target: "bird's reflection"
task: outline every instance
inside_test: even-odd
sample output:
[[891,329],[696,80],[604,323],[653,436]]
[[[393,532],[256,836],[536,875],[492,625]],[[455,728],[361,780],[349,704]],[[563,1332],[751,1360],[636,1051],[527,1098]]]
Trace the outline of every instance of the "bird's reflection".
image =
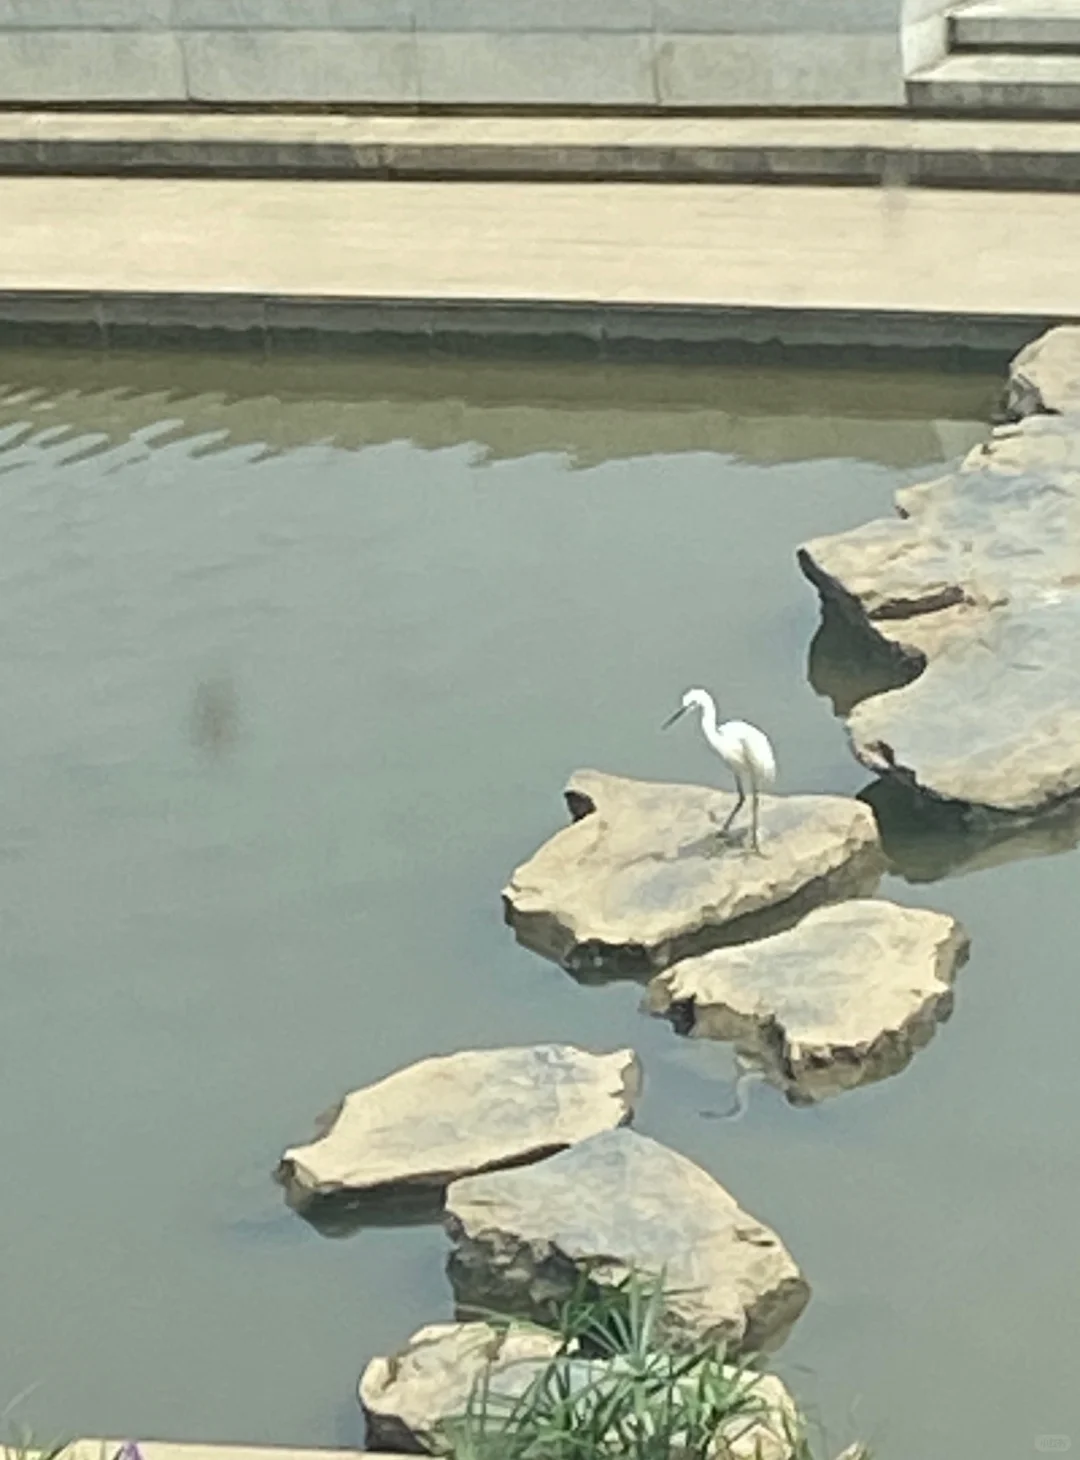
[[237,742],[239,731],[239,703],[235,683],[228,674],[221,674],[199,680],[194,692],[190,717],[190,736],[192,744],[209,759],[220,760]]

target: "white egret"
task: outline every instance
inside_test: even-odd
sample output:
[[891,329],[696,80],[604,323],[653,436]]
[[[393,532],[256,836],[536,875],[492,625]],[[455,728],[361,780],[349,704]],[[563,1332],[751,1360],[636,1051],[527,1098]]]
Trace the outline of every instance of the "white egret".
[[751,805],[751,848],[760,855],[758,833],[760,788],[772,784],[776,777],[776,758],[768,737],[757,727],[742,721],[733,720],[718,725],[716,707],[712,697],[705,689],[693,688],[685,691],[680,708],[663,724],[665,729],[672,725],[688,711],[695,708],[700,711],[702,732],[709,744],[731,770],[736,783],[737,801],[721,829],[721,836],[725,835],[746,800],[748,786]]

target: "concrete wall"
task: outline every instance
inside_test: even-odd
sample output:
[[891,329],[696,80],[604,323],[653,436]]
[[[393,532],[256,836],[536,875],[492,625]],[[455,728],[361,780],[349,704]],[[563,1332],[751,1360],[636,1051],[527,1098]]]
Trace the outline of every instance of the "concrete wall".
[[949,47],[948,12],[956,7],[960,0],[904,0],[902,18],[901,46],[904,75],[909,77],[937,63],[946,55]]
[[0,0],[0,102],[408,104],[530,104],[648,108],[765,106],[786,107],[898,106],[904,103],[903,6],[942,7],[939,0]]

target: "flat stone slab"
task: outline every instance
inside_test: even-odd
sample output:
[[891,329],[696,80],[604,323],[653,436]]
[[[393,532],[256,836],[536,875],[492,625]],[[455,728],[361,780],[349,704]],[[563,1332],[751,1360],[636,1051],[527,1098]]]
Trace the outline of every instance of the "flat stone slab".
[[[444,1425],[464,1414],[471,1394],[483,1380],[493,1425],[497,1425],[508,1407],[547,1371],[563,1346],[558,1335],[533,1328],[497,1329],[486,1323],[428,1325],[415,1334],[398,1355],[372,1358],[361,1378],[358,1391],[370,1443],[413,1452],[435,1451]],[[724,1372],[745,1396],[746,1411],[718,1426],[715,1452],[718,1460],[787,1460],[793,1453],[790,1437],[797,1432],[800,1417],[784,1385],[775,1375],[740,1372],[732,1365]],[[562,1358],[556,1372],[575,1393],[600,1390],[608,1378],[619,1380],[619,1361]],[[693,1384],[692,1371],[683,1382]]]
[[738,941],[792,921],[809,907],[843,894],[874,891],[883,866],[875,820],[867,807],[856,799],[827,796],[761,797],[760,857],[744,846],[719,844],[716,830],[734,804],[733,793],[692,785],[648,782],[582,770],[572,777],[564,794],[574,820],[515,871],[503,894],[507,917],[522,942],[581,974],[609,969],[632,974],[660,969],[679,958],[725,941]]
[[1080,417],[1042,415],[999,429],[950,476],[897,493],[898,517],[806,544],[799,552],[800,566],[838,618],[891,649],[903,684],[858,703],[847,719],[858,759],[878,773],[897,777],[938,798],[1011,813],[1034,814],[1080,790],[1080,657],[1075,650],[1080,622]]
[[797,1103],[807,1103],[897,1073],[932,1036],[935,1026],[952,1012],[954,974],[968,951],[968,937],[955,919],[944,914],[878,900],[857,900],[815,910],[794,928],[758,942],[681,961],[654,977],[645,998],[650,1012],[670,1018],[681,1031],[695,1037],[736,1041],[765,1073]]
[[716,1180],[684,1156],[625,1128],[597,1136],[534,1166],[455,1181],[447,1193],[446,1224],[455,1246],[449,1269],[459,1310],[497,1310],[544,1323],[574,1289],[584,1271],[600,1286],[620,1284],[631,1273],[665,1284],[665,1326],[672,1337],[706,1338],[729,1344],[731,1351],[765,1349],[781,1342],[809,1300],[810,1288],[779,1238],[744,1210]]
[[641,1068],[633,1050],[598,1055],[565,1044],[470,1051],[427,1059],[350,1094],[320,1122],[320,1134],[312,1143],[286,1150],[277,1172],[296,1204],[386,1191],[403,1186],[442,1188],[459,1176],[543,1157],[630,1120],[641,1083]]

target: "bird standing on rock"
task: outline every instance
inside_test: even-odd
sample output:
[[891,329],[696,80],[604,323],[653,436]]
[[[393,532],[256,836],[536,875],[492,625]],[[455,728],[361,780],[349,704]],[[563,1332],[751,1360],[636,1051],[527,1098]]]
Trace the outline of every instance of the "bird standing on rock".
[[737,801],[720,830],[720,836],[726,836],[736,816],[746,801],[748,787],[751,806],[751,828],[750,843],[754,853],[761,854],[758,833],[760,788],[775,783],[777,769],[775,756],[771,743],[763,731],[745,721],[731,720],[718,725],[716,705],[711,695],[705,689],[691,688],[684,693],[680,708],[663,724],[665,729],[672,725],[688,711],[695,708],[700,711],[702,731],[708,743],[731,770],[736,783]]

